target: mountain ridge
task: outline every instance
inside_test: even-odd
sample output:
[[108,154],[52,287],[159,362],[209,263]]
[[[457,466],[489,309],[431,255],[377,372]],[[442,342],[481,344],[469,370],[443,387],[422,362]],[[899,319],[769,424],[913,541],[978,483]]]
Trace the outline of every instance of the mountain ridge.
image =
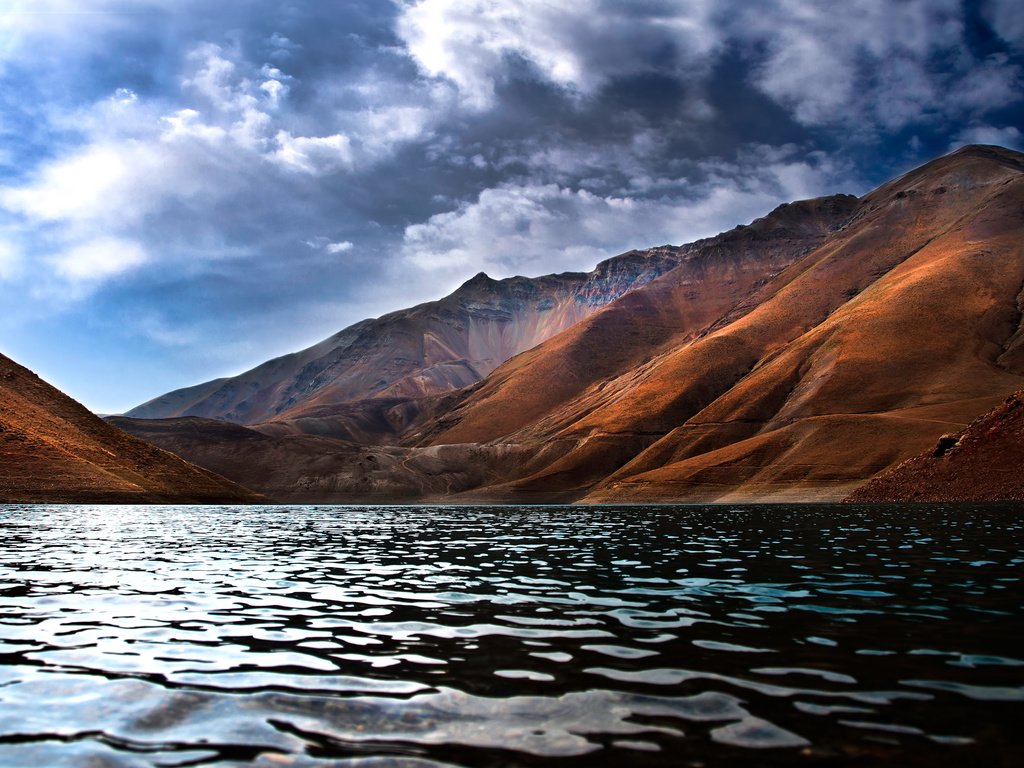
[[638,284],[649,281],[676,264],[675,250],[671,245],[629,252],[602,261],[589,272],[567,272],[532,278],[518,276],[496,280],[480,272],[446,297],[354,324],[308,348],[272,359],[243,373],[167,393],[127,411],[124,415],[136,418],[199,416],[249,424],[276,419],[291,409],[305,409],[379,398],[410,399],[457,389],[479,380],[508,358],[563,330]]

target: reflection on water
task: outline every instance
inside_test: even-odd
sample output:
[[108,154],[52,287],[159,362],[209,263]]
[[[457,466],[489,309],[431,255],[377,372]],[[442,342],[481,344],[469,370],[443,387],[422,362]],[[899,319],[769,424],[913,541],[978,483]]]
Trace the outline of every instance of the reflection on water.
[[1024,765],[1024,518],[1011,508],[689,507],[669,508],[99,507],[6,506],[0,517],[0,766],[217,766],[656,765],[746,765],[854,765],[872,760],[900,765]]

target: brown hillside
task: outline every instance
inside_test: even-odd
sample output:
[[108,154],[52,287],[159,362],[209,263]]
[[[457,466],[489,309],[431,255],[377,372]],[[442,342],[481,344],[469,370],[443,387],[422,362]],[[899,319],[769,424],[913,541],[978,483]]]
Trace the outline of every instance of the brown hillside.
[[[369,483],[382,492],[401,486],[430,499],[619,502],[841,499],[873,476],[934,445],[941,435],[958,430],[1024,384],[1024,155],[996,147],[970,146],[918,168],[859,199],[837,196],[784,205],[750,225],[670,251],[679,264],[498,367],[482,381],[458,391],[426,398],[380,397],[334,406],[311,398],[255,428],[277,440],[313,431],[327,438],[392,444],[363,475],[339,472],[340,481],[326,480],[336,501],[363,498],[352,483]],[[324,477],[313,454],[291,462],[282,486],[300,494],[308,477]]]
[[860,487],[845,500],[851,502],[979,502],[1024,501],[1024,390],[1013,394],[992,411],[976,420],[965,430],[956,435],[944,435],[931,450],[904,462]]
[[[426,438],[432,444],[485,440],[536,446],[538,459],[489,491],[497,498],[531,498],[553,491],[570,492],[594,501],[619,501],[839,498],[866,478],[933,443],[940,434],[959,427],[1022,382],[1019,295],[1024,285],[1024,159],[1017,153],[990,147],[968,147],[897,179],[861,199],[848,222],[762,282],[751,279],[739,304],[719,313],[722,273],[689,276],[686,263],[614,304],[584,324],[501,367]],[[562,378],[579,378],[582,372],[600,372],[565,399],[550,395],[559,370]],[[633,323],[630,308],[648,306],[655,318]],[[528,413],[525,425],[503,414]],[[600,322],[622,310],[617,322]],[[689,299],[668,301],[665,294]]]
[[88,410],[7,357],[0,355],[0,502],[221,503],[257,502],[266,500],[225,479],[192,465],[172,454],[137,439],[108,424]]
[[125,431],[219,474],[225,475],[278,501],[296,503],[368,503],[444,499],[452,492],[487,484],[500,474],[500,467],[519,460],[524,449],[501,450],[476,446],[448,446],[412,450],[395,446],[360,445],[335,438],[296,433],[269,434],[232,423],[192,417],[154,420],[108,417],[108,421]]

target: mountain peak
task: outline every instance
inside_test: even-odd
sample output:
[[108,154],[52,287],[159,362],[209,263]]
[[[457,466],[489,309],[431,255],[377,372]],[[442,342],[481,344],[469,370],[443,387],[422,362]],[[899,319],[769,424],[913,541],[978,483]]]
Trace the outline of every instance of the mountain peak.
[[998,146],[990,145],[970,144],[927,162],[884,184],[864,198],[877,205],[894,196],[898,198],[921,193],[938,195],[957,190],[965,194],[977,187],[1000,182],[1024,172],[1024,154]]
[[480,271],[475,275],[460,286],[460,290],[463,289],[473,287],[482,287],[491,285],[498,282],[498,281],[490,277],[484,271]]
[[998,145],[980,144],[968,144],[962,146],[944,156],[949,157],[968,155],[1003,161],[1009,160],[1016,163],[1024,163],[1024,153],[1009,149]]

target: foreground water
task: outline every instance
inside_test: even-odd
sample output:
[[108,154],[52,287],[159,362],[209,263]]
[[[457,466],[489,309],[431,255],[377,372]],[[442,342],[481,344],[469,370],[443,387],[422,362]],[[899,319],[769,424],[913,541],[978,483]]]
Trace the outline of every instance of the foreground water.
[[0,506],[0,766],[75,766],[784,765],[961,765],[1024,765],[1024,515],[1011,508],[689,507],[610,508],[152,507]]

